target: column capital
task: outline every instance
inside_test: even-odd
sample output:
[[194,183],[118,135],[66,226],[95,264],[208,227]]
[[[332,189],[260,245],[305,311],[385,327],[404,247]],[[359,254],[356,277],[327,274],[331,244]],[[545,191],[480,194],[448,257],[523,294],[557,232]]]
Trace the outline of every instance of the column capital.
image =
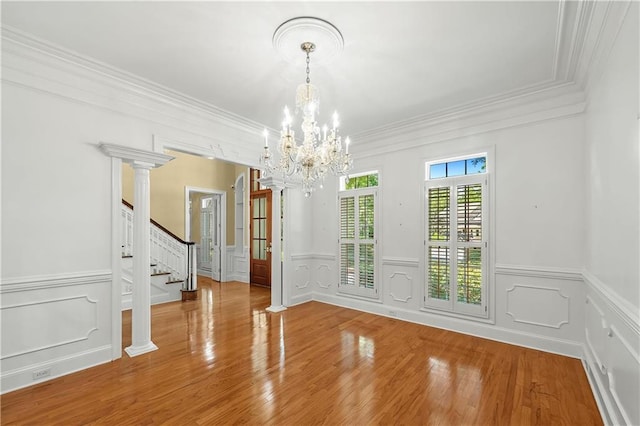
[[290,182],[286,182],[283,178],[276,176],[269,176],[258,179],[261,184],[272,190],[282,190],[286,188],[294,187],[295,185]]
[[136,169],[149,170],[157,166],[155,164],[147,162],[139,161],[135,161],[128,162],[132,167],[133,169]]
[[152,168],[161,166],[174,159],[175,157],[161,153],[150,151],[142,150],[125,146],[100,142],[98,146],[105,154],[111,157],[123,159],[121,160],[132,165],[136,162],[151,164]]

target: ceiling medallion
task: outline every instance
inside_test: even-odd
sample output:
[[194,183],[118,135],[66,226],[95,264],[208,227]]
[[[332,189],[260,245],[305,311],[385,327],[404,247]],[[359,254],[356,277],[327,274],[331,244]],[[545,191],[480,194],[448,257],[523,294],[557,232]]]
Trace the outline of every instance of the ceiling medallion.
[[272,41],[274,49],[290,64],[302,63],[302,59],[297,50],[301,44],[308,41],[312,41],[316,44],[317,48],[314,52],[314,63],[319,64],[325,64],[331,62],[335,57],[341,53],[344,47],[344,40],[342,35],[338,29],[331,23],[322,19],[311,17],[297,17],[286,21],[279,26],[275,31],[273,35]]

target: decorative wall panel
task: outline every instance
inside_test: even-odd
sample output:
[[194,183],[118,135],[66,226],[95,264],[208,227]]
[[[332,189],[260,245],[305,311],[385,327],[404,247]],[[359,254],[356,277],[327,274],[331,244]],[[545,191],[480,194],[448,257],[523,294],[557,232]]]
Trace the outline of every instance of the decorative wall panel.
[[316,278],[317,276],[316,285],[322,288],[327,289],[331,287],[333,279],[332,278],[334,274],[329,264],[325,263],[320,263],[316,268]]
[[630,425],[636,425],[640,424],[640,411],[637,397],[640,391],[640,360],[637,354],[632,347],[622,336],[613,324],[610,330],[608,342],[609,350],[609,366],[605,365],[609,382],[609,389],[624,420],[625,424]]
[[507,290],[507,305],[506,314],[512,317],[514,321],[534,325],[559,329],[564,324],[569,324],[569,297],[563,295],[560,289],[554,288],[537,287],[526,285],[514,284],[513,287]]
[[295,273],[294,277],[295,287],[299,289],[307,288],[310,282],[310,270],[308,264],[300,264],[302,265],[297,265],[295,269]]
[[[97,329],[97,302],[86,296],[77,296],[65,298],[19,304],[2,307],[2,321],[13,328],[12,333],[2,333],[2,359],[21,355],[88,339],[90,334]],[[57,318],[55,322],[51,322],[51,317]],[[20,339],[15,339],[16,335],[20,335]]]
[[606,374],[606,363],[608,363],[608,350],[607,341],[608,327],[605,316],[602,309],[598,305],[590,296],[587,296],[586,303],[586,321],[585,330],[586,344],[596,361],[598,369],[604,374]]
[[412,298],[413,290],[413,284],[414,280],[412,276],[407,273],[403,272],[393,272],[389,277],[388,281],[389,283],[389,293],[393,300],[406,303]]

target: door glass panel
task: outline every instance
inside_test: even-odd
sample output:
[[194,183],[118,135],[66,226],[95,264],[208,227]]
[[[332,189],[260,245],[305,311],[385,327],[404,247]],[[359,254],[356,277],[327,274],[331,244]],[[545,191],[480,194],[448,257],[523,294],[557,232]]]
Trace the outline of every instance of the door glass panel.
[[262,260],[266,260],[266,240],[260,240],[259,243],[259,255],[258,259]]
[[259,259],[260,253],[260,248],[258,242],[259,241],[254,241],[252,245],[252,258],[255,259]]
[[253,238],[255,239],[260,238],[261,233],[260,232],[260,219],[253,219],[252,221],[253,223],[252,224]]

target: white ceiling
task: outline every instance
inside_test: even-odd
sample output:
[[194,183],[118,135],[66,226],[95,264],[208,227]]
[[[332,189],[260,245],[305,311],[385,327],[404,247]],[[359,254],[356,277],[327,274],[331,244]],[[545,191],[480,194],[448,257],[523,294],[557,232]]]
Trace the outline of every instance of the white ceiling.
[[282,119],[282,106],[293,105],[296,86],[305,79],[304,67],[285,63],[272,47],[272,34],[283,21],[300,16],[314,16],[332,22],[341,32],[346,43],[343,52],[330,64],[315,65],[311,55],[311,81],[320,88],[321,110],[320,123],[327,121],[335,108],[340,112],[343,134],[354,134],[418,116],[429,116],[483,100],[536,90],[557,80],[563,47],[573,24],[565,2],[551,1],[473,2],[154,2],[12,2],[2,1],[2,24],[30,34],[262,124],[276,128]]

